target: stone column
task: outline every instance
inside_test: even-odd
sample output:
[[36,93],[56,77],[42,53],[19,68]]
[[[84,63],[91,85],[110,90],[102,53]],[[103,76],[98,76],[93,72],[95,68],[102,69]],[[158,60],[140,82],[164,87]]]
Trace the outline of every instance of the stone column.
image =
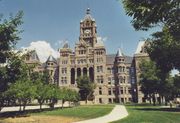
[[89,72],[89,68],[87,68],[87,76],[90,77]]
[[81,68],[81,76],[83,76],[83,68]]
[[77,80],[76,82],[77,78],[77,69],[75,68],[74,67],[75,71],[75,85],[77,84]]

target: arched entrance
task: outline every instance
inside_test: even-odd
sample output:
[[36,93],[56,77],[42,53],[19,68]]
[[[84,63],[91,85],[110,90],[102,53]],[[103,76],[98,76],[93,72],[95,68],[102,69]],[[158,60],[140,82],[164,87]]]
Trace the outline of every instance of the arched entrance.
[[77,77],[80,77],[81,75],[81,68],[77,68]]
[[90,67],[89,70],[89,75],[91,82],[94,82],[94,71],[93,67]]
[[75,84],[75,69],[73,67],[71,70],[71,84]]
[[83,68],[83,75],[86,76],[87,76],[87,68]]

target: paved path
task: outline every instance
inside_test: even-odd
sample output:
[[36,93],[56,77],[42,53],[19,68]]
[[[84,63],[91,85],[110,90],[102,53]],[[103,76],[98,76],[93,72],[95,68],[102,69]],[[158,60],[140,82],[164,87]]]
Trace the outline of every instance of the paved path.
[[116,105],[112,111],[107,115],[97,118],[83,121],[75,122],[76,123],[107,123],[121,119],[129,115],[128,114],[128,113],[125,107],[126,106],[120,105]]
[[[0,113],[3,112],[8,112],[15,111],[19,111],[20,106],[19,108],[19,106],[14,106],[12,107],[4,107],[0,112]],[[25,110],[29,110],[38,109],[41,107],[38,105],[36,106],[26,106]],[[47,105],[42,105],[42,109],[46,109],[50,107]],[[55,107],[62,107],[62,104],[56,104]],[[64,107],[68,107],[69,105],[70,104],[66,103],[65,102]],[[22,106],[22,108],[23,108],[23,107]]]

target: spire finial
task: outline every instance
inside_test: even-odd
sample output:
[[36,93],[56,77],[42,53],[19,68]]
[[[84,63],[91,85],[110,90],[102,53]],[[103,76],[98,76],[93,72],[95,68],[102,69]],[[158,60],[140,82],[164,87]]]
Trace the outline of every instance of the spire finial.
[[86,14],[90,14],[90,8],[88,7],[86,11]]

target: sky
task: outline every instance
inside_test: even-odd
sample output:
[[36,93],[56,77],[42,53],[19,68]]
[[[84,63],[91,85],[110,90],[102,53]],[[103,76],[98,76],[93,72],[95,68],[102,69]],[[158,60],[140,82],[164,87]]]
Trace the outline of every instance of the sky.
[[4,14],[5,19],[11,12],[14,16],[19,10],[23,10],[24,14],[23,19],[24,23],[19,27],[24,31],[20,35],[21,39],[18,43],[16,47],[18,48],[25,48],[36,49],[41,58],[40,59],[44,62],[50,53],[51,52],[55,57],[59,57],[58,49],[61,48],[64,41],[68,41],[70,47],[74,49],[75,42],[77,42],[79,37],[80,20],[84,18],[86,11],[88,7],[90,8],[92,17],[96,20],[97,30],[98,35],[103,41],[107,50],[107,54],[115,54],[120,47],[122,50],[125,55],[133,56],[137,47],[138,42],[141,41],[150,36],[150,34],[155,30],[145,31],[136,31],[130,23],[132,18],[127,16],[120,0],[62,0],[0,0],[0,13]]

